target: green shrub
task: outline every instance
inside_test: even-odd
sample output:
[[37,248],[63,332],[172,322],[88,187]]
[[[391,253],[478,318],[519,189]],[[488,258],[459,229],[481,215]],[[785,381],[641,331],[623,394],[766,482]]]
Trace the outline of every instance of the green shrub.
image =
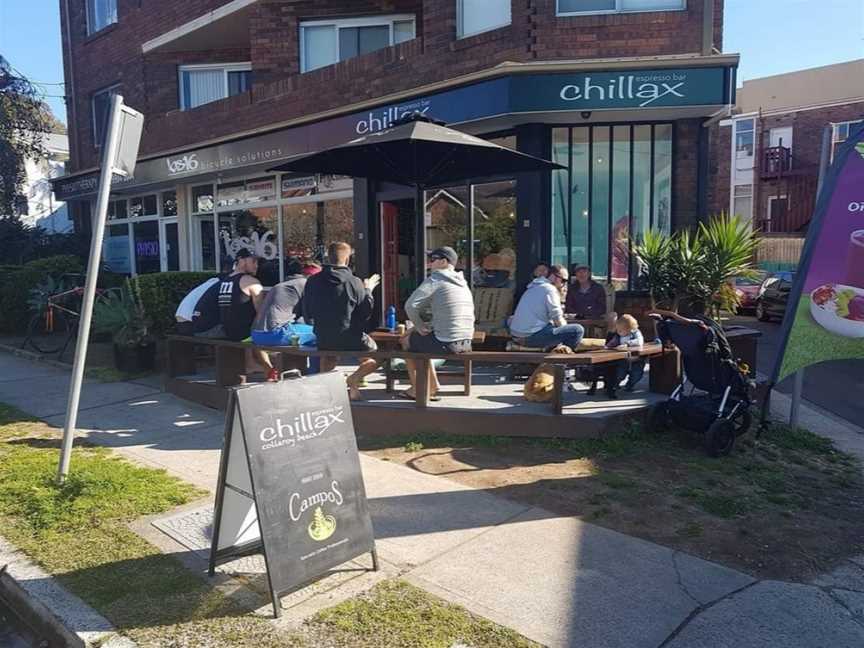
[[30,319],[28,300],[30,296],[30,291],[38,285],[45,275],[42,271],[28,267],[18,267],[18,269],[3,273],[0,277],[0,330],[6,333],[15,334],[23,334]]
[[55,255],[31,261],[25,264],[26,267],[32,269],[48,274],[56,278],[68,273],[75,274],[80,274],[84,272],[84,265],[79,257],[72,255]]
[[134,280],[145,311],[152,324],[152,331],[160,336],[170,332],[173,328],[175,323],[175,312],[180,302],[191,289],[215,275],[211,272],[181,272],[151,273],[138,276]]

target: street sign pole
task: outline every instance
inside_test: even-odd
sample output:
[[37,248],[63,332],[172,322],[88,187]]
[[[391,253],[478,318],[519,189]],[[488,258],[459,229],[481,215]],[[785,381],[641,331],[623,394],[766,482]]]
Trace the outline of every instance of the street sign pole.
[[81,311],[65,420],[57,480],[62,485],[68,475],[86,359],[106,219],[108,202],[113,174],[129,175],[133,172],[143,125],[143,115],[123,105],[122,95],[113,95],[108,129],[104,144],[102,165],[98,189],[96,208],[92,223],[92,237]]

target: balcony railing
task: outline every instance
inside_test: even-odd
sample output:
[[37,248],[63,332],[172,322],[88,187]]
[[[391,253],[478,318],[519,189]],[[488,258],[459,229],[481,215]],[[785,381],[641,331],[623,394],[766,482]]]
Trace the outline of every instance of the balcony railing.
[[793,171],[793,159],[791,149],[783,146],[777,146],[773,147],[768,147],[763,150],[763,154],[761,158],[761,175],[763,178],[783,176]]

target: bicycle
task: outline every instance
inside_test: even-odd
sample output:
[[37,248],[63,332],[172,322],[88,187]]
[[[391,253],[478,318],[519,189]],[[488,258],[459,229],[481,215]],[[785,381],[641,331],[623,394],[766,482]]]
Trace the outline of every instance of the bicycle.
[[[72,277],[79,280],[83,275],[64,275],[56,282],[50,278],[31,292],[30,305],[34,314],[29,321],[25,338],[21,346],[22,350],[29,345],[38,352],[46,355],[58,353],[57,359],[61,361],[71,342],[77,338],[80,315],[81,299],[85,288],[81,285],[75,285],[70,288],[63,288],[65,278]],[[77,304],[78,311],[69,302],[74,300]],[[97,289],[97,297],[106,291]]]

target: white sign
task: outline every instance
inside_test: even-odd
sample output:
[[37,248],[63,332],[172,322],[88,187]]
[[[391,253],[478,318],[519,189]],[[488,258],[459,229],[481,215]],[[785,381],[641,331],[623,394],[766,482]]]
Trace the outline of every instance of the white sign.
[[235,258],[240,249],[244,248],[249,250],[257,256],[267,260],[272,260],[277,258],[278,254],[278,247],[275,241],[275,235],[272,230],[268,230],[262,234],[258,232],[253,231],[250,236],[240,236],[232,237],[230,232],[223,230],[220,234],[222,239],[226,255]]

